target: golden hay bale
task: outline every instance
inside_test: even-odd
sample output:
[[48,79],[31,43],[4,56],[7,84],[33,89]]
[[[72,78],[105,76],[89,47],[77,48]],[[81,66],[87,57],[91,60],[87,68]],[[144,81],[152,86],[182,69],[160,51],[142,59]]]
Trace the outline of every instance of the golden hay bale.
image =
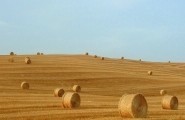
[[62,97],[65,91],[61,88],[56,88],[54,91],[54,96],[57,97]]
[[37,52],[37,55],[41,55],[41,53],[39,52]]
[[62,106],[65,108],[76,108],[80,107],[81,99],[79,94],[77,93],[67,92],[69,93],[64,93],[64,95],[62,97]]
[[167,92],[166,90],[160,90],[160,95],[162,95],[162,96],[168,93]]
[[154,73],[152,71],[148,71],[148,75],[152,75]]
[[14,52],[10,52],[10,55],[14,55]]
[[118,107],[119,112],[121,116],[121,117],[126,118],[143,118],[147,116],[148,105],[146,100],[144,96],[141,94],[126,94],[122,96],[119,102]]
[[14,61],[14,58],[12,57],[7,60],[11,63],[15,62]]
[[24,81],[24,82],[21,83],[21,88],[24,89],[29,89],[30,85],[29,87],[29,83]]
[[88,51],[87,53],[86,51],[85,55],[89,55]]
[[80,92],[81,91],[81,87],[78,85],[74,85],[72,89],[74,92]]
[[104,60],[106,58],[102,57],[101,60]]
[[31,64],[31,60],[30,57],[25,57],[25,63],[27,64]]
[[94,58],[97,58],[97,55],[94,55]]
[[163,95],[162,102],[162,108],[165,109],[177,110],[178,108],[178,98],[176,96],[166,95],[164,97]]

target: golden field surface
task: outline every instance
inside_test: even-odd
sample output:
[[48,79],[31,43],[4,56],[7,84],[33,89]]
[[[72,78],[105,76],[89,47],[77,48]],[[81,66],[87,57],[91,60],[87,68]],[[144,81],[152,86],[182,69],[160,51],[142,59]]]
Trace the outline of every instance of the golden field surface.
[[[129,60],[114,59],[106,58],[102,61],[100,57],[96,58],[92,56],[80,55],[27,55],[32,59],[32,64],[25,64],[23,59],[27,56],[21,55],[13,56],[15,62],[13,63],[8,62],[9,56],[2,55],[0,58],[0,120],[14,120],[18,119],[23,120],[78,120],[122,120],[118,111],[118,103],[121,96],[126,93],[142,93],[145,97],[148,103],[148,115],[146,119],[158,120],[181,119],[185,119],[185,63],[171,63],[149,62]],[[62,87],[66,91],[71,91],[72,86],[76,84],[80,85],[82,89],[80,93],[81,99],[81,107],[76,109],[65,109],[61,107],[61,97],[54,97],[53,90],[58,87]],[[163,110],[161,107],[161,102],[162,96],[158,93],[162,89],[167,90],[168,94],[177,96],[179,100],[179,110]],[[20,86],[22,81],[27,81],[30,85],[30,90],[22,90]],[[150,77],[147,73],[150,69],[153,73]]]

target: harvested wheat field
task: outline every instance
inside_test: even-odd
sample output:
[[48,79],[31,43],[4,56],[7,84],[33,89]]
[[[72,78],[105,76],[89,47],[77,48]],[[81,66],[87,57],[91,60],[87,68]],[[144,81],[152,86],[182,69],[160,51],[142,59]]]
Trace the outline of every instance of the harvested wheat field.
[[[31,64],[25,64],[23,59],[27,56],[21,55],[15,55],[13,63],[8,62],[9,56],[0,56],[0,120],[14,120],[18,119],[25,120],[23,119],[36,120],[92,120],[121,120],[123,119],[119,113],[118,106],[120,99],[124,94],[134,94],[141,93],[146,99],[148,106],[147,117],[142,119],[162,120],[175,119],[185,119],[185,63],[158,63],[129,60],[126,59],[122,60],[120,58],[114,59],[107,58],[104,60],[94,58],[94,56],[78,55],[46,55],[42,56],[34,55],[30,55],[32,62]],[[81,101],[80,107],[72,109],[62,107],[62,97],[53,97],[53,90],[56,88],[63,88],[67,92],[73,92],[72,89],[73,85],[80,85],[83,90],[79,93]],[[167,90],[169,95],[177,96],[179,104],[177,110],[170,110],[162,109],[162,105],[161,102],[163,97],[159,93],[161,89]],[[24,81],[29,82],[30,88],[26,90],[21,89],[20,85]],[[151,77],[145,73],[151,69],[154,73]]]

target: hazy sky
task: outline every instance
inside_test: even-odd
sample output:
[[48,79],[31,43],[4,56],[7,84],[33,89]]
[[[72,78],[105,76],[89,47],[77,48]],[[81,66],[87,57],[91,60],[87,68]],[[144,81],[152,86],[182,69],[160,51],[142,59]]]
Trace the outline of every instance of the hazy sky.
[[103,56],[114,57],[119,57],[124,56],[125,58],[136,59],[140,59],[154,61],[185,61],[185,0],[0,0],[0,54],[8,54],[11,50],[18,54],[31,54],[40,51],[46,53],[76,54],[88,52],[91,54],[95,54]]

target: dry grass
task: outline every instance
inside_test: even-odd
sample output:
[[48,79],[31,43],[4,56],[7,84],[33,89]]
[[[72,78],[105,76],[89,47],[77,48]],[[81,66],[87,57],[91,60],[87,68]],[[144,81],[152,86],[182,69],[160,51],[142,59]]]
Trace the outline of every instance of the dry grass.
[[9,61],[7,62],[14,63],[14,58],[12,57],[11,57],[7,60]]
[[[121,96],[126,93],[130,94],[135,93],[142,93],[146,98],[148,105],[148,114],[146,119],[161,120],[176,119],[174,120],[185,119],[185,94],[184,96],[185,86],[184,78],[185,76],[185,63],[173,63],[169,64],[166,62],[162,63],[142,62],[126,59],[122,62],[114,59],[107,59],[103,62],[90,56],[80,55],[45,55],[39,58],[37,55],[29,56],[33,62],[32,65],[24,65],[24,58],[27,56],[19,55],[14,56],[16,62],[12,63],[6,62],[10,56],[0,56],[0,92],[0,120],[24,120],[28,119],[39,120],[48,119],[57,120],[61,119],[66,120],[120,120],[122,119],[118,111],[118,103]],[[83,86],[83,90],[80,94],[81,100],[80,108],[76,109],[65,109],[61,107],[62,98],[53,97],[53,90],[58,87],[62,87],[66,92],[71,92],[71,86],[76,84]],[[161,102],[162,96],[158,93],[162,89],[167,90],[170,94],[178,96],[179,102],[178,110],[166,110],[161,108]],[[31,86],[29,90],[24,90],[20,89],[20,83],[23,81],[28,81]],[[146,75],[146,71],[149,70],[155,71],[155,74],[151,77]]]

